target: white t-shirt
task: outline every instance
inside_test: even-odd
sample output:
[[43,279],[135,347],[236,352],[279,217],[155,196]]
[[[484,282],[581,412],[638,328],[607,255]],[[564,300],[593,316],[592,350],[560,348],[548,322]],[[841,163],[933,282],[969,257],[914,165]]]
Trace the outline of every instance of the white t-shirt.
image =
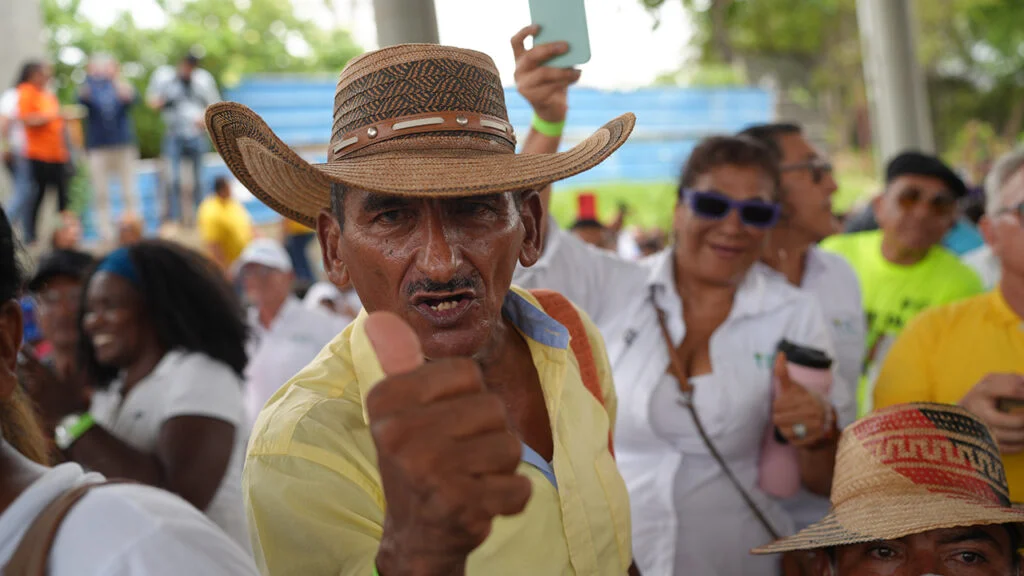
[[990,290],[1000,283],[1002,269],[1000,261],[995,255],[990,246],[986,245],[964,254],[961,258],[962,261],[973,269],[978,274],[982,281],[986,290]]
[[23,124],[20,120],[16,120],[20,115],[18,90],[15,88],[9,88],[0,95],[0,117],[4,117],[12,120],[10,131],[9,140],[12,152],[17,155],[23,151],[26,143],[26,138]]
[[[118,484],[93,489],[72,508],[59,528],[50,553],[47,574],[51,576],[125,576],[132,575],[165,576],[195,575],[208,576],[252,576],[258,573],[251,557],[208,519],[179,497],[155,488],[136,484]],[[102,476],[93,473],[87,474],[76,463],[66,463],[49,470],[29,461],[6,444],[0,448],[21,461],[24,466],[37,468],[42,476],[14,500],[0,517],[0,564],[6,564],[29,526],[46,506],[63,493],[82,484],[102,481]]]
[[348,322],[324,309],[307,309],[296,297],[289,297],[267,330],[259,323],[257,310],[250,308],[248,314],[252,337],[248,344],[249,362],[246,368],[246,380],[244,392],[246,413],[249,430],[267,401],[276,391],[314,359],[326,345],[346,327]]
[[92,398],[91,412],[98,424],[120,440],[143,452],[155,453],[161,428],[166,421],[177,416],[203,416],[225,421],[236,427],[235,445],[221,484],[204,513],[245,549],[251,549],[246,524],[241,492],[241,477],[249,429],[245,422],[241,379],[226,365],[203,354],[172,351],[167,353],[154,370],[134,386],[122,403],[121,380],[114,381],[107,390],[97,391]]
[[[552,224],[543,256],[535,267],[517,270],[513,282],[528,288],[547,288],[561,292],[589,314],[605,337],[619,401],[615,434],[616,459],[630,494],[635,560],[643,574],[721,576],[777,573],[778,559],[749,555],[749,550],[772,540],[736,492],[696,432],[687,410],[677,404],[678,382],[666,374],[670,361],[651,298],[664,310],[674,347],[685,338],[682,303],[675,287],[671,249],[636,263],[590,247]],[[817,301],[760,263],[754,265],[738,289],[728,318],[712,335],[709,345],[713,372],[698,380],[693,401],[707,431],[731,469],[780,535],[794,532],[793,520],[778,501],[757,489],[761,443],[771,427],[772,359],[781,338],[835,355],[833,340]],[[834,368],[833,404],[844,419],[855,412],[855,399]]]

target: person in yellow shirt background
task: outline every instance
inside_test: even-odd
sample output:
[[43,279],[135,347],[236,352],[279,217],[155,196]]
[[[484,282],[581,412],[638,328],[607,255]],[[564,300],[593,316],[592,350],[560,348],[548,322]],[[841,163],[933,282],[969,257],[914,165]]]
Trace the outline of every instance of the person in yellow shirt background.
[[300,223],[285,217],[282,221],[283,235],[283,243],[292,263],[297,282],[310,284],[316,280],[312,269],[307,252],[310,244],[317,235],[314,230]]
[[200,235],[210,257],[224,270],[229,270],[232,264],[240,255],[253,236],[253,228],[251,218],[243,205],[232,197],[230,182],[226,177],[218,177],[214,182],[214,194],[207,197],[199,206],[197,219]]
[[[868,322],[866,366],[870,374],[883,360],[887,349],[907,323],[923,310],[981,293],[983,286],[977,274],[940,244],[957,219],[957,201],[968,193],[965,183],[939,158],[917,152],[903,152],[886,165],[886,191],[874,200],[880,230],[833,236],[822,242],[822,248],[843,256],[853,268],[860,281],[864,309]],[[873,382],[871,376],[863,378],[858,390],[858,416],[871,411],[871,386]]]
[[1024,184],[1024,148],[1002,157],[993,169],[993,177],[986,181],[986,215],[980,225],[987,243],[1001,262],[1002,279],[997,288],[986,294],[928,310],[913,320],[894,343],[885,360],[877,380],[874,397],[876,407],[922,401],[959,404],[974,413],[990,427],[1002,453],[1013,502],[1024,502],[1024,345]]

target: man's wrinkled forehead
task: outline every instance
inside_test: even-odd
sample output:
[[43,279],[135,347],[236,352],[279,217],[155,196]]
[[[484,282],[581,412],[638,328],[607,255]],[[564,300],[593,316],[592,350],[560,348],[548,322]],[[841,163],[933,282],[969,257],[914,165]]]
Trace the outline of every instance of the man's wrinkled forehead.
[[361,210],[365,212],[378,212],[399,207],[404,207],[420,205],[426,205],[434,200],[443,205],[458,205],[469,201],[499,203],[516,193],[510,192],[503,192],[486,195],[473,195],[438,198],[434,197],[420,197],[363,191],[357,199]]

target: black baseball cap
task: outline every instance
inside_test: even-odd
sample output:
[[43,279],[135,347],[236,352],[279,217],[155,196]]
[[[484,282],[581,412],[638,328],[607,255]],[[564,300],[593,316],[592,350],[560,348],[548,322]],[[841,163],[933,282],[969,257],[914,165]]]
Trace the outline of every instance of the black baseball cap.
[[30,292],[37,292],[42,289],[49,280],[58,277],[65,277],[78,280],[83,279],[88,270],[94,265],[95,260],[90,254],[76,250],[66,249],[58,249],[47,254],[42,258],[34,276],[28,282],[27,287]]
[[957,199],[968,195],[968,189],[965,183],[952,169],[936,156],[914,151],[908,151],[895,156],[888,164],[886,170],[886,181],[887,185],[897,178],[904,175],[917,175],[937,178],[944,183]]

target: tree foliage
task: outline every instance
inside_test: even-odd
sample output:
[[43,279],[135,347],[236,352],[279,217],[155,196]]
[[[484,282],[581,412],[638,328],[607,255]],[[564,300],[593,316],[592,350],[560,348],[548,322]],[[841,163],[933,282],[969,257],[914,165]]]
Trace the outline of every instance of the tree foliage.
[[[857,27],[856,0],[638,0],[655,14],[666,2],[682,2],[696,25],[694,40],[703,62],[730,63],[738,60],[781,73],[782,88],[807,90],[813,103],[827,114],[838,144],[852,144],[857,121],[866,105],[860,40]],[[917,0],[912,4],[918,25],[918,54],[927,74],[932,113],[940,149],[947,149],[962,139],[961,133],[972,119],[991,125],[1003,140],[1016,140],[1024,122],[1024,11],[1024,2],[1000,0]]]
[[[245,75],[271,73],[336,73],[352,57],[362,52],[345,30],[324,30],[314,23],[296,17],[291,0],[157,0],[166,17],[166,25],[156,28],[140,28],[129,12],[124,12],[108,27],[99,26],[80,15],[81,0],[42,0],[47,46],[54,59],[56,80],[62,102],[74,102],[77,83],[84,79],[87,56],[99,52],[109,53],[121,62],[123,75],[143,94],[152,71],[163,64],[174,64],[192,49],[203,54],[202,66],[213,74],[222,88],[237,84]],[[134,115],[143,157],[159,155],[162,127],[158,114],[144,106],[137,106]]]

